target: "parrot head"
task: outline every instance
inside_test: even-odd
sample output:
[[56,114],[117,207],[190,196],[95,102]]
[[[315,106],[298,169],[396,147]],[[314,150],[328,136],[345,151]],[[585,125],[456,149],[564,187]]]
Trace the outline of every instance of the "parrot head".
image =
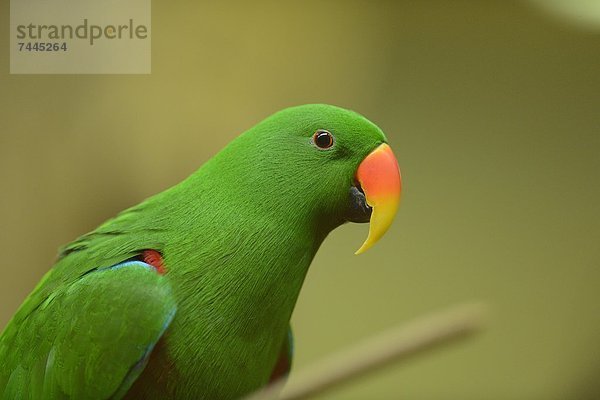
[[328,232],[334,228],[346,222],[370,223],[368,237],[355,254],[362,253],[374,245],[390,227],[399,205],[401,190],[401,177],[397,161],[381,129],[358,113],[337,107],[323,104],[313,104],[287,108],[269,117],[248,131],[227,147],[242,148],[247,156],[245,162],[240,164],[244,176],[261,177],[251,181],[254,192],[268,193],[269,204],[263,205],[274,210],[279,206],[278,200],[282,201],[293,213],[311,217],[318,229]]

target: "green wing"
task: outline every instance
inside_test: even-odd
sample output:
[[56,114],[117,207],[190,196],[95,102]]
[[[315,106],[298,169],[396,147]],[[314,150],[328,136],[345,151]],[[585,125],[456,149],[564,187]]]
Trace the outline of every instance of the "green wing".
[[84,274],[79,279],[57,288],[41,303],[27,307],[27,302],[0,337],[0,399],[109,399],[122,397],[142,371],[154,346],[169,325],[176,311],[176,306],[167,280],[147,264],[137,261],[131,261],[107,268],[93,270]]

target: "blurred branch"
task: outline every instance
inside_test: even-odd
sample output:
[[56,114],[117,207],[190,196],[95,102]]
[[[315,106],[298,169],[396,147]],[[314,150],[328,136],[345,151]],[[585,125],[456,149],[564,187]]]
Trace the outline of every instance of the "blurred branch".
[[413,356],[438,348],[444,345],[470,336],[482,327],[485,307],[481,304],[469,304],[455,307],[446,311],[422,317],[369,338],[353,347],[327,358],[313,366],[300,371],[282,393],[285,383],[285,378],[246,398],[246,400],[299,400],[309,398],[379,369],[389,364],[407,361]]
[[600,27],[600,2],[597,0],[529,0],[531,4],[537,6],[540,10],[561,22],[574,26],[591,30],[596,32]]

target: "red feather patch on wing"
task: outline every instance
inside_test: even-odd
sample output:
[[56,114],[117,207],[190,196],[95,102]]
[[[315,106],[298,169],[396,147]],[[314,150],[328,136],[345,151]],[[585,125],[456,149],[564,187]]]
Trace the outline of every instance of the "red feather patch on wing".
[[289,374],[291,363],[287,351],[282,351],[279,356],[276,364],[272,372],[269,380],[269,384],[274,382],[280,379]]
[[154,267],[157,272],[162,275],[166,274],[166,269],[164,265],[162,256],[158,251],[152,250],[145,250],[142,254],[142,261]]

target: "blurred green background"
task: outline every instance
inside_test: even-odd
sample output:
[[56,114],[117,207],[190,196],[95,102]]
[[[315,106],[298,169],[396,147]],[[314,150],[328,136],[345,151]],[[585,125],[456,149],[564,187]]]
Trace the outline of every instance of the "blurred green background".
[[281,107],[322,101],[357,110],[378,124],[387,134],[400,162],[405,185],[402,208],[389,234],[366,255],[353,256],[368,231],[365,225],[345,225],[329,237],[312,265],[293,318],[297,340],[295,369],[399,322],[454,303],[480,298],[491,306],[489,329],[475,339],[387,370],[324,397],[331,399],[600,399],[600,111],[600,29],[592,24],[579,25],[523,1],[360,1],[273,3],[153,2],[151,76],[22,76],[8,74],[8,0],[0,4],[2,30],[0,76],[0,251],[2,258],[0,285],[0,329],[52,263],[57,248],[129,206],[180,181],[241,132]]

